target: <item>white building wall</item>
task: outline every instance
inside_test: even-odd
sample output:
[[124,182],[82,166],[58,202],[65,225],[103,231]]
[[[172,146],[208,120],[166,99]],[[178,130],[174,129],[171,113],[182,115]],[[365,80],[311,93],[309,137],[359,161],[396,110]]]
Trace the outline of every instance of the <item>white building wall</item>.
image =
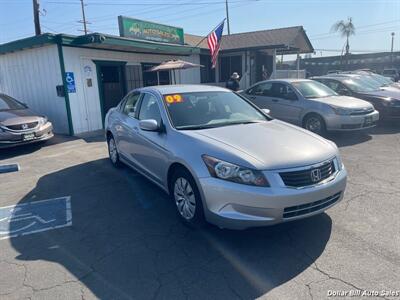
[[[93,60],[122,61],[127,62],[127,65],[133,65],[143,63],[160,63],[169,59],[180,59],[198,64],[200,63],[200,58],[198,54],[190,56],[179,56],[130,53],[115,51],[69,47],[63,47],[65,67],[65,72],[74,72],[76,87],[76,93],[70,93],[69,95],[74,131],[77,134],[84,132],[102,129],[101,109],[96,67]],[[177,71],[176,74],[177,83],[187,84],[190,83],[200,83],[200,70],[197,68],[192,69]],[[88,87],[86,82],[88,78],[92,80],[92,86]],[[91,69],[91,72],[85,72],[85,66],[87,71]]]
[[13,97],[25,103],[32,109],[40,114],[46,115],[53,124],[55,132],[60,133],[68,134],[68,120],[67,116],[65,98],[57,96],[56,85],[62,85],[62,80],[58,53],[56,45],[51,45],[38,48],[29,49],[0,55],[0,91]]

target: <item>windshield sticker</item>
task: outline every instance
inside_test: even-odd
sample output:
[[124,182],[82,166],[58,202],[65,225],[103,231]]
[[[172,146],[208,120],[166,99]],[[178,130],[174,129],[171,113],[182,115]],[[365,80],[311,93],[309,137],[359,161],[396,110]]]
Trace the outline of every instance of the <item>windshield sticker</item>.
[[165,95],[164,97],[165,101],[169,104],[180,103],[184,101],[182,95],[178,94],[174,94],[172,95]]

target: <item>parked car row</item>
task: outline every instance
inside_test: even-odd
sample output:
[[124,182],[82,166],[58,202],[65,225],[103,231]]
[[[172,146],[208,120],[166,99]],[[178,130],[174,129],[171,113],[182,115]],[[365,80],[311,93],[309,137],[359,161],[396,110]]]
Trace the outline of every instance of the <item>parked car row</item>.
[[38,114],[29,109],[27,105],[5,94],[0,93],[0,148],[6,148],[18,145],[20,145],[48,140],[53,137],[53,128],[51,122],[48,121],[47,117]]
[[315,77],[308,79],[292,79],[270,80],[260,82],[240,93],[259,107],[270,110],[273,117],[305,128],[315,133],[322,135],[328,131],[341,131],[364,130],[376,126],[379,119],[386,119],[400,118],[400,86],[389,79],[375,73],[364,71],[344,72]]
[[270,80],[259,83],[242,92],[242,94],[260,108],[269,108],[272,116],[277,118],[305,128],[315,133],[322,135],[327,131],[343,131],[365,129],[375,126],[379,118],[379,112],[375,110],[372,104],[362,100],[347,96],[341,96],[325,85],[314,80],[302,79],[288,79],[284,80]]

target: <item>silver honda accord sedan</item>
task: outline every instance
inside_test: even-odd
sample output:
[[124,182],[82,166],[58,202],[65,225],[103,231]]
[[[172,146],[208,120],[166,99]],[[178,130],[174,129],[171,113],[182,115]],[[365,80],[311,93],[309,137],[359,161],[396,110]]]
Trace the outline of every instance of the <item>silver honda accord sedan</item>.
[[179,216],[187,223],[198,226],[207,221],[222,228],[241,229],[256,226],[270,225],[307,217],[321,213],[341,200],[345,192],[347,174],[334,143],[299,127],[274,119],[243,97],[224,88],[198,85],[174,85],[141,88],[130,92],[117,107],[111,109],[106,115],[105,124],[110,160],[116,167],[123,163],[135,169],[170,194],[176,206]]

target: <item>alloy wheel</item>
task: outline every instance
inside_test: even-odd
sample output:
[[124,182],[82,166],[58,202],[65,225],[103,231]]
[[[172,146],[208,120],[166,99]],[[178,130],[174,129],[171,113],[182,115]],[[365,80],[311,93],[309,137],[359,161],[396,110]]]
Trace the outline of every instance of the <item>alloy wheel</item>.
[[113,138],[110,138],[109,143],[109,155],[111,160],[115,165],[117,162],[118,158],[118,154],[115,142]]
[[307,119],[306,125],[306,129],[315,133],[320,133],[322,129],[322,124],[320,119],[316,117],[311,117]]
[[186,219],[186,220],[190,220],[194,217],[196,208],[196,200],[194,191],[188,180],[184,178],[180,177],[175,181],[174,188],[174,197],[177,208],[182,217]]

